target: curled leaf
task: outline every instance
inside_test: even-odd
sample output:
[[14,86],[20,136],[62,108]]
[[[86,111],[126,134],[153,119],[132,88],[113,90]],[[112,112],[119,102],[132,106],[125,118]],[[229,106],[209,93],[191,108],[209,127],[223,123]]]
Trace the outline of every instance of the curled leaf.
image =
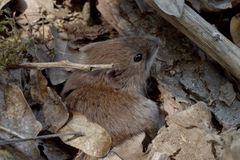
[[78,137],[72,136],[68,136],[60,137],[64,143],[79,149],[86,153],[87,154],[94,157],[102,157],[106,155],[110,149],[112,141],[110,136],[107,132],[107,131],[97,124],[91,122],[87,120],[87,118],[81,114],[74,112],[72,118],[63,128],[59,130],[59,133],[65,133],[78,132],[82,133],[83,136]]

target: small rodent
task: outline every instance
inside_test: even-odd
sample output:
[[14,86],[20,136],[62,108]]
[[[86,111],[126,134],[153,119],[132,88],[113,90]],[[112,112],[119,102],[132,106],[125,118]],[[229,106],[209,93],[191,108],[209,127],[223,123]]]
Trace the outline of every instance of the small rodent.
[[98,70],[89,72],[87,71],[75,71],[68,79],[61,94],[70,110],[79,112],[86,116],[91,121],[97,123],[106,129],[112,138],[113,146],[117,145],[137,134],[144,132],[151,138],[155,136],[159,128],[160,124],[159,110],[157,105],[151,100],[145,97],[146,81],[149,76],[150,69],[159,49],[159,39],[151,36],[134,36],[128,37],[118,38],[101,42],[93,43],[82,48],[79,55],[73,60],[83,64],[114,64],[114,68],[110,69]]

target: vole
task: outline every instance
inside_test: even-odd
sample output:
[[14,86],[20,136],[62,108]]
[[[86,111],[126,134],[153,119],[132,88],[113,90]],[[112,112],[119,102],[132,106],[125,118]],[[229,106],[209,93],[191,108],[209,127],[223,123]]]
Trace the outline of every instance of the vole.
[[129,37],[124,37],[91,44],[84,47],[80,50],[80,54],[73,59],[73,60],[83,64],[114,64],[114,68],[87,72],[89,71],[77,71],[73,72],[66,82],[61,94],[70,110],[79,112],[86,116],[91,121],[97,123],[106,129],[112,138],[113,146],[117,145],[137,134],[144,132],[151,138],[155,136],[159,128],[160,124],[159,110],[157,105],[151,100],[145,97],[144,91],[146,87],[146,81],[149,76],[149,72],[159,48],[159,39],[151,36],[133,36]]

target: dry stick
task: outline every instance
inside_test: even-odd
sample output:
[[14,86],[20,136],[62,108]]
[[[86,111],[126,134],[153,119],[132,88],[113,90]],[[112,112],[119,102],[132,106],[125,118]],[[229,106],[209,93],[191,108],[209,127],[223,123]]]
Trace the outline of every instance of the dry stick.
[[29,141],[33,140],[46,139],[54,138],[62,136],[70,136],[68,135],[77,136],[84,136],[80,133],[82,132],[71,132],[73,133],[69,133],[53,134],[45,135],[34,137],[27,138],[17,139],[11,139],[1,140],[0,142],[0,146],[5,145],[16,143]]
[[158,11],[160,15],[182,32],[202,49],[210,56],[215,60],[227,70],[233,74],[240,81],[240,49],[235,45],[215,28],[206,21],[191,8],[185,4],[184,7],[182,16],[179,18],[172,16],[166,14],[158,8],[154,1],[159,1],[157,0],[146,0],[150,5]]
[[83,64],[73,63],[69,61],[65,60],[64,61],[54,62],[38,63],[23,63],[18,65],[19,67],[30,68],[35,68],[41,70],[41,69],[52,68],[60,68],[71,69],[88,70],[93,71],[91,70],[104,69],[109,69],[113,67],[113,64],[94,64],[96,65]]
[[18,133],[9,129],[4,127],[0,125],[0,130],[1,130],[10,134],[17,137],[22,139],[24,138],[26,137],[24,137]]

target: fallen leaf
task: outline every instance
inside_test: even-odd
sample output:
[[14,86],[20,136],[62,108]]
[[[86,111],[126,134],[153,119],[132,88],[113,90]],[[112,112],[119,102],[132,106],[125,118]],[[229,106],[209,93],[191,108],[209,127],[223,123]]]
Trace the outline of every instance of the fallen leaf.
[[232,5],[231,0],[186,0],[188,1],[192,4],[193,8],[194,8],[198,11],[200,12],[201,11],[206,11],[217,12],[225,9],[232,8]]
[[205,129],[210,128],[211,124],[211,118],[212,118],[210,110],[209,110],[207,105],[203,102],[199,102],[194,105],[193,105],[188,109],[184,111],[180,112],[178,112],[177,114],[169,115],[171,116],[167,117],[167,121],[170,123],[174,123],[186,128],[196,127],[201,129]]
[[33,100],[38,103],[43,104],[41,108],[43,115],[44,116],[40,118],[43,119],[43,126],[47,127],[46,129],[54,133],[56,133],[67,121],[69,117],[69,114],[67,109],[61,98],[55,91],[48,87],[47,86],[48,82],[44,76],[42,75],[41,71],[33,70],[30,71],[31,85],[31,95]]
[[240,47],[240,13],[237,14],[231,18],[230,27],[230,31],[233,42],[239,47]]
[[108,154],[108,156],[102,159],[99,160],[122,160],[122,158],[118,156],[118,155],[111,152],[111,153]]
[[43,11],[44,13],[44,11],[48,12],[52,12],[53,10],[53,4],[52,0],[18,0],[15,7],[19,11],[23,13],[18,17],[17,18],[17,22],[21,24],[25,24],[30,23],[28,24],[32,25],[38,21],[40,19],[44,17]]
[[[56,30],[58,29],[53,27],[52,29],[52,33],[54,38],[54,48],[55,52],[54,61],[59,61],[67,59],[67,55],[68,53],[72,53],[73,52],[69,51],[68,44],[69,39],[67,34],[64,32],[59,32]],[[47,73],[50,80],[53,85],[57,85],[62,83],[66,80],[69,75],[70,74],[66,71],[62,69],[56,68],[51,68],[47,70]]]
[[225,84],[220,87],[220,93],[219,100],[223,101],[224,102],[229,106],[231,106],[236,97],[236,94],[233,88],[233,86],[230,82],[226,82]]
[[43,107],[43,113],[45,118],[45,122],[49,128],[47,129],[50,131],[54,133],[56,133],[67,121],[69,117],[69,113],[65,105],[62,101],[61,97],[57,95],[57,93],[50,88],[48,87],[47,89],[48,93],[48,97],[46,100],[46,101],[42,107]]
[[[143,160],[147,159],[147,152],[143,152],[143,147],[142,143],[145,137],[145,133],[142,133],[136,136],[133,136],[132,138],[125,141],[121,144],[113,148],[111,151],[116,154],[115,156],[107,156],[106,159],[106,160],[115,160],[112,158],[117,156],[116,155],[119,155],[120,158],[121,156],[121,159],[128,160]],[[148,147],[149,150],[150,146],[150,144]],[[109,159],[107,159],[107,157],[109,157]],[[103,160],[105,160],[104,158]]]
[[196,101],[203,101],[209,97],[209,93],[208,90],[205,85],[204,81],[200,79],[199,74],[200,73],[185,71],[183,71],[184,74],[179,81],[180,83],[183,87],[185,91],[189,94],[190,94],[191,98],[192,99]]
[[[233,128],[232,129],[222,132],[224,133],[218,134],[209,134],[208,137],[208,141],[214,143],[212,143],[214,148],[217,153],[221,153],[220,154],[216,154],[216,159],[223,160],[239,160],[240,158],[240,151],[239,153],[240,147],[240,130],[237,130]],[[219,146],[221,147],[218,147]]]
[[164,12],[169,15],[172,15],[176,17],[181,17],[183,11],[184,5],[184,0],[170,0],[166,1],[162,0],[153,0],[158,7]]
[[31,158],[25,155],[19,151],[15,148],[9,145],[2,147],[1,145],[0,150],[0,159],[3,160],[24,160],[31,159]]
[[[5,101],[5,105],[4,106],[0,106],[0,125],[16,133],[21,137],[25,138],[36,137],[41,130],[42,129],[42,125],[36,120],[26,100],[25,99],[23,94],[20,89],[16,85],[10,84],[6,86],[5,91],[4,97]],[[29,141],[31,142],[25,142],[13,144],[14,148],[15,147],[26,155],[31,157],[33,159],[41,159],[39,151],[37,146],[37,142],[33,141]],[[8,139],[12,138],[12,135],[3,131],[0,130],[0,137],[3,139]]]
[[171,93],[171,92],[166,89],[163,85],[159,85],[159,89],[161,93],[161,100],[163,103],[162,102],[162,106],[164,110],[164,111],[168,113],[168,115],[170,115],[180,111],[184,110],[184,107],[174,99],[174,97]]
[[30,91],[32,99],[36,102],[41,104],[45,102],[46,99],[48,94],[47,87],[48,82],[47,82],[46,78],[42,75],[41,71],[36,70],[32,70],[30,71],[31,87]]
[[210,108],[213,112],[216,117],[216,118],[223,127],[224,129],[228,129],[233,127],[239,124],[240,124],[240,105],[240,101],[236,100],[235,100],[229,108],[225,103],[223,103],[218,101],[214,102],[216,103],[216,107],[212,107]]
[[151,160],[171,160],[168,154],[165,153],[155,152]]
[[71,136],[66,136],[60,137],[64,143],[65,143],[78,149],[79,149],[89,155],[95,157],[102,157],[106,155],[109,151],[112,143],[110,135],[102,127],[95,123],[93,123],[87,120],[86,117],[79,113],[74,112],[72,117],[70,121],[62,128],[59,131],[59,133],[65,133],[80,132],[83,136],[79,137]]
[[46,156],[47,160],[72,160],[76,151],[72,148],[71,148],[67,145],[63,143],[59,143],[56,139],[46,139],[41,141],[40,145],[43,149],[42,150],[43,154]]
[[168,154],[172,159],[187,160],[197,160],[202,159],[215,160],[214,154],[212,152],[212,146],[208,142],[206,137],[211,129],[214,134],[214,130],[208,125],[211,124],[211,113],[203,102],[201,102],[195,104],[195,105],[186,110],[176,113],[172,115],[167,118],[167,122],[168,126],[167,127],[163,127],[159,130],[159,134],[157,136],[153,141],[153,146],[151,150],[149,156],[150,160],[156,152]]
[[238,130],[239,131],[235,130],[230,131],[232,132],[227,132],[222,134],[223,142],[224,140],[224,145],[222,146],[223,148],[223,152],[221,156],[221,160],[239,160],[240,158],[240,131]]

